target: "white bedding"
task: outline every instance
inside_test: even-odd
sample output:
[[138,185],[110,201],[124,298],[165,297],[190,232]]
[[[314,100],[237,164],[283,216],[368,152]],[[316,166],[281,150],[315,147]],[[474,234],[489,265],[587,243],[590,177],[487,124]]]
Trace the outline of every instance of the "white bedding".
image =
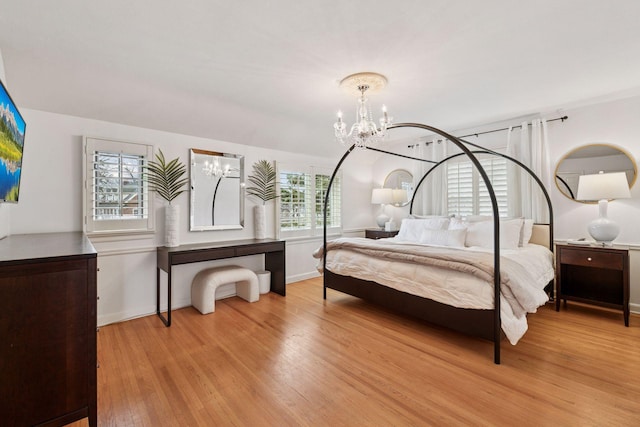
[[[371,281],[402,291],[460,308],[493,309],[493,281],[476,273],[471,274],[463,268],[454,270],[437,266],[408,261],[408,262],[385,258],[373,257],[370,252],[364,253],[346,247],[328,251],[326,267],[334,273]],[[518,286],[515,297],[519,299],[523,294],[525,301],[519,303],[514,301],[514,295],[502,284],[501,307],[502,329],[511,343],[515,345],[527,330],[526,312],[533,312],[547,301],[547,296],[543,289],[554,276],[552,252],[540,245],[530,244],[516,249],[502,250],[502,276]],[[478,263],[486,265],[487,259],[493,260],[492,251],[484,248],[455,248],[404,242],[397,239],[381,239],[376,241],[368,239],[337,239],[334,244],[340,245],[344,243],[363,245],[368,250],[388,250],[398,252],[436,252],[432,248],[438,248],[448,254],[457,252],[468,261],[474,252],[480,257]]]

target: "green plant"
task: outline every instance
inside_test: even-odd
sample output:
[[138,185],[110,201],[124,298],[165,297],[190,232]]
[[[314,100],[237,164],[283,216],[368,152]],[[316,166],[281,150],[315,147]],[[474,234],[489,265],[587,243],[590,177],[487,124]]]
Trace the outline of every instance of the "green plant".
[[261,160],[252,164],[253,174],[246,177],[251,185],[245,189],[248,196],[254,196],[261,200],[265,205],[267,201],[272,200],[278,197],[276,190],[276,171],[272,164],[266,160]]
[[186,166],[176,158],[167,163],[163,153],[160,149],[156,157],[156,161],[149,161],[147,167],[147,178],[152,190],[156,191],[160,196],[171,204],[171,201],[185,191],[183,188],[188,182],[188,178],[182,176],[186,173]]

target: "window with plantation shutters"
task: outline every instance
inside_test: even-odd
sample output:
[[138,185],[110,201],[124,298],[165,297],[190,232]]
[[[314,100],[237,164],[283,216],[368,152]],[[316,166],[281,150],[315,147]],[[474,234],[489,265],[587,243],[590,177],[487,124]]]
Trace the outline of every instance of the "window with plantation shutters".
[[144,175],[144,168],[148,158],[152,155],[153,147],[148,145],[86,137],[84,141],[84,203],[84,230],[88,233],[116,233],[149,232],[153,231],[153,206]]
[[[311,167],[303,168],[290,165],[278,164],[279,188],[278,208],[279,218],[279,237],[304,237],[322,235],[324,216],[323,217],[324,199],[331,175],[331,171]],[[339,231],[341,224],[341,186],[340,177],[337,176],[332,186],[327,214],[328,228],[331,232]]]
[[[327,229],[333,229],[341,227],[341,178],[338,174],[335,178],[329,195],[327,211]],[[322,230],[324,218],[324,202],[331,174],[323,174],[317,173],[315,176],[315,206],[316,226]]]
[[[461,216],[476,215],[486,215],[491,216],[493,212],[490,198],[483,180],[471,161],[461,161],[447,163],[447,173],[448,213]],[[507,193],[508,189],[506,160],[502,158],[487,158],[479,160],[491,182],[498,204],[499,216],[506,217],[508,213],[508,204]]]

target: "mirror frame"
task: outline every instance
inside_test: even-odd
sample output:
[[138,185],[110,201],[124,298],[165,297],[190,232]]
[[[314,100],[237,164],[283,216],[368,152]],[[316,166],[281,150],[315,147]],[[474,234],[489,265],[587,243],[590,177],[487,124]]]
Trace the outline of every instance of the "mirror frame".
[[[237,229],[242,229],[244,226],[244,206],[245,192],[244,169],[244,156],[234,154],[217,152],[192,148],[190,151],[190,231],[228,230]],[[196,155],[207,155],[213,157],[231,158],[239,160],[239,205],[238,224],[206,225],[199,225],[195,223],[195,207],[196,203],[195,174],[194,168],[196,164]],[[222,178],[223,177],[219,177],[215,192]]]
[[[624,149],[615,145],[607,143],[590,143],[573,148],[558,160],[553,177],[554,182],[559,192],[566,198],[575,202],[586,204],[596,204],[599,202],[595,201],[577,200],[566,193],[561,187],[558,181],[565,181],[558,177],[558,174],[561,164],[575,153],[585,148],[599,146],[611,148],[616,150],[627,157],[633,166],[634,170],[634,177],[629,183],[629,188],[631,189],[635,183],[638,177],[638,168],[635,159]],[[606,172],[618,172],[618,170],[606,170]]]
[[[408,197],[406,202],[394,204],[390,205],[398,207],[403,207],[409,205],[414,193],[415,189],[413,180],[414,178],[412,173],[405,169],[395,169],[388,173],[385,179],[382,187],[385,188],[400,189],[397,182],[393,183],[392,181],[397,179],[402,174],[407,174],[410,178],[411,189],[408,192]],[[393,187],[390,185],[396,185]]]

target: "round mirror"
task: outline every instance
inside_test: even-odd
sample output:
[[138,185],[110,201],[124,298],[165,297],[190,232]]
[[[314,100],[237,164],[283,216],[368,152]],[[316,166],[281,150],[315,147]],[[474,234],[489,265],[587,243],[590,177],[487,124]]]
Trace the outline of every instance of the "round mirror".
[[575,201],[583,203],[598,203],[576,200],[579,176],[583,175],[596,174],[602,171],[606,173],[617,172],[625,172],[630,189],[635,182],[637,175],[637,167],[635,162],[631,156],[625,151],[620,148],[607,144],[591,144],[585,146],[579,147],[566,154],[558,163],[555,173],[555,183],[560,192],[565,196]]
[[383,187],[393,189],[393,206],[407,206],[413,195],[414,188],[413,187],[413,177],[411,173],[403,169],[396,169],[388,174],[384,182]]

